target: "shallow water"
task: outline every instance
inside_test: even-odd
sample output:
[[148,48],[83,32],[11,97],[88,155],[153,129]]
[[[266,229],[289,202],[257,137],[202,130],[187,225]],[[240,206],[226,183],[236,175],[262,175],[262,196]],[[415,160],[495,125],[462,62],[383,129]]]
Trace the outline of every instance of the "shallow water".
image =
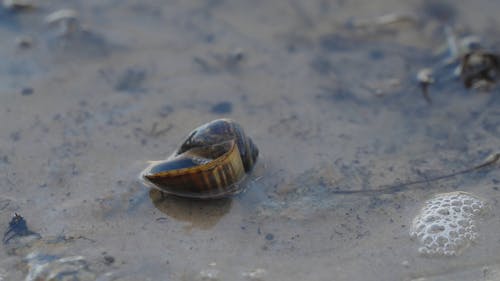
[[[415,280],[496,280],[500,277],[499,165],[485,169],[440,180],[431,178],[478,165],[493,151],[497,151],[500,138],[500,98],[497,88],[489,92],[467,91],[453,73],[456,64],[442,66],[448,54],[439,50],[446,44],[445,26],[450,27],[458,37],[477,34],[489,50],[498,51],[500,24],[496,18],[500,4],[493,1],[455,2],[397,1],[204,1],[42,1],[36,9],[27,11],[0,10],[0,116],[0,223],[7,232],[9,222],[16,211],[26,219],[30,229],[43,236],[39,241],[21,240],[4,245],[0,255],[0,280],[27,280],[36,274],[48,278],[42,269],[58,274],[56,268],[77,268],[80,280]],[[166,158],[192,129],[220,116],[236,119],[257,144],[261,155],[246,192],[229,199],[213,201],[196,201],[165,196],[147,188],[136,178],[149,161]],[[425,257],[418,253],[418,243],[409,238],[410,222],[426,200],[437,193],[459,190],[487,199],[491,211],[478,222],[478,240],[459,257]],[[46,26],[44,16],[63,7],[77,10],[83,30],[63,36],[57,28]],[[437,82],[430,87],[431,105],[425,100],[414,77],[423,67],[435,67]],[[376,190],[415,180],[421,182],[386,192],[349,193],[341,191]],[[405,15],[404,20],[376,25],[378,17],[392,13]],[[20,36],[30,36],[33,45],[24,48],[15,43]],[[60,266],[49,263],[58,259]]]

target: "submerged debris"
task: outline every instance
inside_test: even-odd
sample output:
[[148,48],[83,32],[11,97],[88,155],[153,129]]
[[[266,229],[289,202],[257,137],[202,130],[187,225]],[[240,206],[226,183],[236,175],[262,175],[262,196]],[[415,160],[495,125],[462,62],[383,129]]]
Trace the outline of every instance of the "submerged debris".
[[241,48],[237,48],[232,51],[224,53],[213,53],[210,57],[204,58],[197,56],[193,58],[194,63],[197,64],[202,71],[208,73],[217,73],[225,71],[231,72],[238,71],[241,64],[246,58],[245,52]]
[[37,232],[32,231],[28,228],[26,220],[20,215],[16,213],[9,223],[9,226],[7,230],[4,234],[3,240],[2,240],[4,244],[8,244],[11,240],[17,237],[31,236],[32,235],[41,238],[40,234],[36,233]]
[[45,23],[51,30],[52,35],[49,41],[49,47],[57,50],[88,57],[101,56],[106,56],[109,52],[111,46],[103,36],[93,30],[88,28],[80,19],[80,17],[77,11],[70,9],[60,9],[50,14],[45,17]]
[[430,21],[436,21],[444,23],[451,23],[455,21],[457,17],[458,13],[453,2],[443,1],[424,0],[420,6],[419,10],[425,16],[425,20]]
[[147,78],[147,74],[146,70],[137,67],[133,67],[127,69],[122,73],[120,75],[117,79],[117,81],[114,87],[115,90],[120,92],[135,93],[142,93],[147,91],[147,89],[143,87],[143,85]]
[[82,256],[69,256],[63,257],[38,253],[34,252],[29,254],[25,257],[29,270],[25,280],[29,281],[46,280],[74,280],[85,281],[96,280],[96,274],[90,270],[90,263]]
[[422,68],[417,74],[417,79],[419,83],[422,90],[422,93],[426,101],[431,105],[432,101],[429,95],[428,89],[430,84],[434,83],[434,81],[432,69],[428,68]]
[[446,45],[437,53],[447,53],[447,56],[444,60],[444,65],[452,65],[460,62],[461,58],[466,54],[470,52],[481,50],[483,47],[481,40],[478,36],[473,35],[469,35],[461,37],[457,37],[451,27],[446,26],[444,30],[446,38]]
[[458,45],[458,50],[460,54],[466,53],[472,51],[480,50],[481,48],[481,39],[477,36],[473,35],[469,35],[464,37],[459,40]]
[[[470,35],[462,37],[457,37],[451,28],[447,26],[445,29],[446,39],[446,48],[439,51],[440,54],[447,53],[446,58],[434,69],[440,74],[451,66],[453,71],[449,76],[460,78],[465,88],[469,89],[490,90],[494,84],[496,84],[500,77],[500,56],[495,53],[484,49],[480,38],[474,35]],[[425,98],[430,104],[430,98],[428,95],[428,86],[434,82],[434,78],[432,77],[433,71],[431,68],[424,68],[418,72],[417,79],[422,89]]]
[[16,11],[27,10],[35,8],[33,1],[29,0],[3,0],[3,7],[7,9]]
[[259,281],[263,280],[267,273],[267,270],[266,270],[262,268],[255,268],[255,269],[243,272],[242,271],[242,276],[246,278],[248,280],[252,280]]
[[77,32],[81,29],[78,17],[78,13],[74,10],[70,9],[61,9],[50,14],[45,18],[45,22],[50,26],[58,26],[60,35],[68,35]]
[[356,28],[377,28],[385,26],[394,25],[405,23],[409,23],[413,25],[419,24],[415,15],[411,14],[401,13],[388,13],[373,19],[359,20],[352,22],[352,26]]
[[22,87],[21,94],[21,95],[26,96],[32,95],[34,93],[34,89],[31,87],[24,87],[23,89]]
[[227,101],[222,101],[224,102],[220,102],[212,106],[211,111],[211,113],[218,114],[228,114],[232,112],[233,106],[231,102]]
[[500,59],[498,55],[492,52],[484,50],[481,40],[478,36],[472,35],[467,36],[457,39],[451,28],[448,27],[445,29],[447,41],[447,48],[450,56],[445,61],[445,65],[459,64],[454,68],[453,76],[460,77],[465,87],[469,89],[489,90],[497,81],[499,77],[500,63]]
[[500,79],[500,57],[497,55],[489,52],[479,51],[473,51],[463,55],[460,67],[460,76],[466,88],[483,89],[489,89]]
[[29,36],[20,36],[15,39],[15,41],[16,45],[21,49],[27,49],[33,46],[34,42],[34,41],[33,37]]

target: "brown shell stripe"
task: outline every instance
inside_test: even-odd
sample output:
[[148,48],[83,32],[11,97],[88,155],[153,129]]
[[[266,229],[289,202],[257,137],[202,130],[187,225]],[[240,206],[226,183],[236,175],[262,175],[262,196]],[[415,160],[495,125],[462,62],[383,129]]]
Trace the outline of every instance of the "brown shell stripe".
[[233,170],[233,165],[229,165],[225,167],[224,168],[224,173],[229,185],[233,184],[236,180],[237,181],[236,175],[232,172]]
[[200,184],[196,186],[198,192],[203,193],[204,193],[204,190],[209,189],[210,182],[206,172],[201,172],[199,177],[195,174],[193,174],[194,179],[195,178],[198,178],[201,183]]
[[240,165],[236,167],[232,165],[227,168],[229,168],[229,172],[233,180],[231,184],[232,185],[236,184],[240,179],[238,178],[241,173],[242,175],[241,169],[242,171],[243,167],[244,166]]
[[225,190],[231,183],[229,179],[232,179],[231,175],[229,173],[229,167],[233,165],[222,165],[219,170],[219,176],[221,180],[222,184],[220,187],[221,191],[225,191]]
[[203,177],[204,177],[207,183],[207,192],[210,193],[214,191],[214,188],[217,188],[217,182],[215,178],[216,177],[215,172],[216,171],[212,170],[211,171],[207,173],[203,173]]
[[218,166],[214,168],[212,172],[212,178],[215,183],[215,185],[211,186],[211,190],[209,190],[213,193],[219,193],[221,189],[222,184],[221,180],[220,171],[220,166]]
[[216,194],[220,193],[220,191],[222,187],[222,180],[220,174],[220,166],[216,166],[218,167],[215,167],[211,174],[211,178],[215,185],[212,185],[211,188],[210,192],[212,193],[216,193]]
[[206,177],[201,177],[196,174],[192,174],[191,177],[192,183],[196,188],[197,191],[201,193],[204,188],[204,187],[208,185],[208,183],[205,178]]

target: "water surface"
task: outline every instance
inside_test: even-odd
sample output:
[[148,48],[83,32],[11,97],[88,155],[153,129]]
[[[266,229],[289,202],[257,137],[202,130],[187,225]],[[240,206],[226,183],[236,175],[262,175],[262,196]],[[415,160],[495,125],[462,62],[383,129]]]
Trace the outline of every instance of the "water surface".
[[[488,92],[466,90],[453,73],[456,61],[446,66],[446,27],[458,38],[476,34],[488,50],[498,51],[500,24],[496,18],[500,4],[493,1],[321,1],[107,1],[50,1],[28,11],[0,10],[0,121],[0,222],[4,229],[16,211],[27,220],[29,228],[43,236],[41,240],[3,246],[0,256],[0,280],[30,280],[35,266],[69,256],[64,265],[80,272],[80,280],[223,280],[411,280],[421,278],[429,280],[496,280],[500,274],[499,207],[499,166],[437,181],[427,180],[479,164],[500,144],[500,97],[496,87]],[[261,156],[246,192],[228,200],[198,201],[163,196],[141,184],[136,178],[149,161],[166,158],[192,129],[208,121],[225,116],[240,122],[259,148]],[[409,230],[412,218],[426,200],[437,193],[463,190],[488,200],[492,210],[478,225],[479,240],[458,257],[432,258],[419,255],[417,242],[410,239]],[[44,23],[44,16],[63,7],[77,10],[82,30],[66,35]],[[431,104],[423,97],[415,76],[424,66],[436,69],[436,82],[430,88]],[[422,181],[395,192],[343,193],[339,191],[374,190],[409,181]],[[31,37],[33,44],[25,49],[15,42],[21,35]],[[379,17],[395,13],[402,19],[388,23]]]

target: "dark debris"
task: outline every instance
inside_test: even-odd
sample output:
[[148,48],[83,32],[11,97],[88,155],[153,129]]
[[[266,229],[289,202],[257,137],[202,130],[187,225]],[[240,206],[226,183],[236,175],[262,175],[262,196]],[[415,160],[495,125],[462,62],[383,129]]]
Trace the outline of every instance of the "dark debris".
[[34,89],[30,87],[26,87],[21,90],[21,95],[26,96],[32,95],[34,93]]
[[11,240],[17,237],[21,237],[34,235],[35,236],[39,238],[41,238],[40,234],[30,230],[27,225],[27,223],[25,219],[20,215],[16,213],[9,223],[9,226],[7,230],[4,234],[3,240],[2,240],[4,244],[8,244]]
[[273,240],[274,239],[274,235],[272,233],[268,233],[267,235],[266,233],[265,239],[269,241]]
[[104,258],[104,264],[110,266],[108,265],[112,265],[115,261],[115,258],[114,257],[109,255],[105,255]]
[[436,20],[442,22],[450,23],[455,21],[457,17],[458,13],[455,7],[454,2],[450,1],[445,1],[425,0],[420,8],[420,9],[423,14],[430,19]]
[[321,75],[328,75],[334,72],[334,67],[332,63],[327,57],[322,56],[318,56],[313,59],[312,60],[310,64],[311,68],[317,73]]
[[116,91],[122,92],[133,93],[139,93],[147,91],[143,86],[143,85],[147,77],[145,70],[133,68],[129,68],[123,73],[122,73],[114,87]]
[[489,89],[500,79],[500,57],[493,53],[481,51],[473,51],[463,55],[461,62],[461,77],[464,85],[467,89],[472,88],[482,88]]
[[241,64],[245,61],[246,57],[245,53],[241,49],[237,49],[233,51],[228,53],[214,53],[209,56],[203,57],[194,56],[193,61],[198,67],[201,71],[208,74],[212,74],[224,72],[235,73],[239,71]]
[[232,112],[233,107],[232,103],[227,101],[223,101],[212,106],[211,111],[212,113],[217,114],[227,114]]

